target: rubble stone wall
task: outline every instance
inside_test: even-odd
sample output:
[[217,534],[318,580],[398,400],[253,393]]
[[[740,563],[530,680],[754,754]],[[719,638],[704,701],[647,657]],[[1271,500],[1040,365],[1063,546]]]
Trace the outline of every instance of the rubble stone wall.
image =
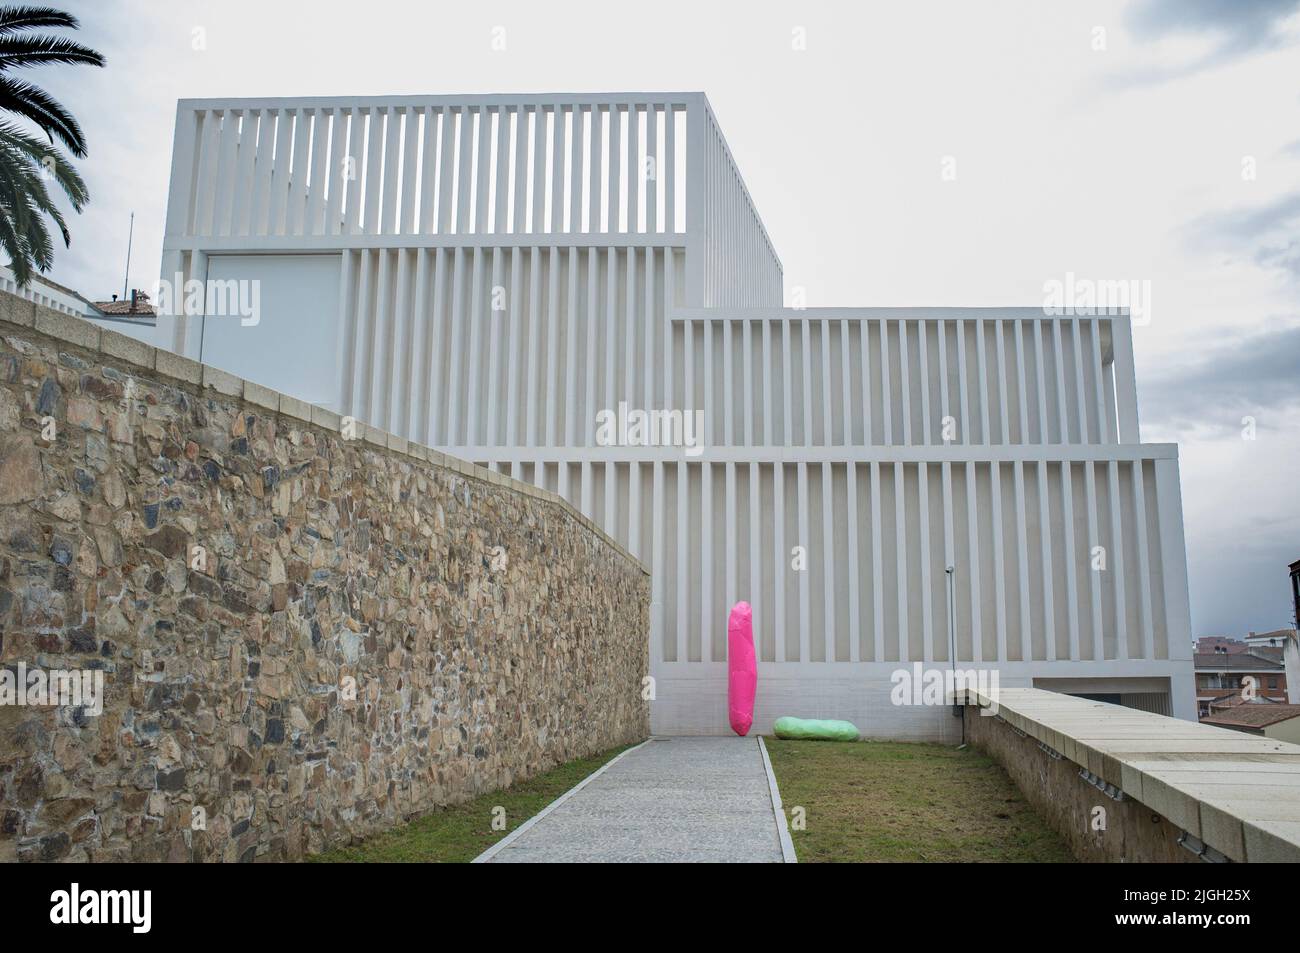
[[501,787],[569,760],[647,737],[650,722],[641,682],[648,673],[649,577],[641,564],[555,495],[359,425],[353,433],[337,415],[13,296],[0,293],[0,689],[15,688],[18,671],[103,673],[102,708],[0,697],[0,860],[286,861],[384,829],[415,815]]

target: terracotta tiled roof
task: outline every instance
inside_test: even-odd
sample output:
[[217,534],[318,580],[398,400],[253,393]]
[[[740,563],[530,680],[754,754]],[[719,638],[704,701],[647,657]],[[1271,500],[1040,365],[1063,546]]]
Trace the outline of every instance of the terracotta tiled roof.
[[1300,705],[1284,704],[1271,705],[1265,704],[1240,705],[1201,719],[1201,723],[1229,727],[1260,729],[1300,716]]
[[136,297],[134,301],[130,298],[119,300],[93,302],[94,307],[103,314],[116,316],[145,317],[156,317],[156,310],[150,302],[148,294],[141,292],[136,292]]

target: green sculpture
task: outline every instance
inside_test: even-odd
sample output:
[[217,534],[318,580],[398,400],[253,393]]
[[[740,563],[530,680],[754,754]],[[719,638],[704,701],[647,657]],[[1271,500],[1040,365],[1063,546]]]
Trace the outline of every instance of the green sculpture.
[[774,722],[774,732],[776,737],[784,739],[844,741],[858,741],[860,731],[850,722],[841,720],[803,719],[785,715]]

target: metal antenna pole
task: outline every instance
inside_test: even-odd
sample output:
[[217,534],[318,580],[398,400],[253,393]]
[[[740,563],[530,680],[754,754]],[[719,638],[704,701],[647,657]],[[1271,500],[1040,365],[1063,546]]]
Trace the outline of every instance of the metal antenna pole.
[[131,212],[128,240],[128,246],[126,258],[126,262],[122,300],[126,301],[128,297],[129,272],[133,235],[134,212]]

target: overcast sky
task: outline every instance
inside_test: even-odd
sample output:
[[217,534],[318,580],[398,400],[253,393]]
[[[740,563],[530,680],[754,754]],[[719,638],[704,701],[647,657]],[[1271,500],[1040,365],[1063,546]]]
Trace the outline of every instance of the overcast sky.
[[[107,69],[59,68],[34,75],[82,121],[90,146],[83,168],[93,202],[72,224],[73,247],[59,254],[52,277],[97,300],[122,289],[129,213],[137,213],[131,284],[148,288],[157,277],[177,97],[648,90],[706,91],[784,264],[787,288],[804,287],[808,305],[1040,305],[1045,282],[1066,277],[1151,281],[1152,324],[1135,330],[1143,440],[1179,442],[1195,634],[1238,634],[1290,624],[1288,564],[1300,551],[1300,0],[1139,0],[1135,2],[849,3],[469,3],[63,0],[83,20],[82,38],[108,56]],[[504,27],[505,51],[491,49],[495,27]],[[1255,440],[1241,437],[1246,416],[1256,420]],[[957,177],[941,176],[947,157]]]

